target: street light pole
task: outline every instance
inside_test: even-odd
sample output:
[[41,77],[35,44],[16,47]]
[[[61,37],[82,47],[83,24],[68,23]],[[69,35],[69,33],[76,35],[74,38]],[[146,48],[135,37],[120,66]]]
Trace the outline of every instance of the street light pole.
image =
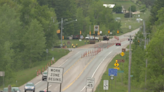
[[63,18],[61,18],[61,49],[62,47],[62,35],[63,23]]

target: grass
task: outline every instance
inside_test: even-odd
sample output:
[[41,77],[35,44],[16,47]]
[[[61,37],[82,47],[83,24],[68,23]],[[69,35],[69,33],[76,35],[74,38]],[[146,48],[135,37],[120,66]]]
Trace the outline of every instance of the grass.
[[[55,49],[53,50],[49,50],[49,52],[47,56],[47,60],[45,61],[41,61],[37,63],[37,66],[27,69],[18,71],[16,72],[15,73],[13,77],[15,77],[14,81],[11,83],[10,82],[10,86],[11,85],[16,87],[17,85],[18,87],[24,84],[37,76],[37,70],[40,69],[44,68],[47,64],[51,62],[52,57],[56,58],[55,59],[55,61],[56,61],[65,55],[69,53],[69,51],[64,49]],[[6,85],[4,86],[8,86],[9,84],[4,84]],[[0,87],[1,89],[4,87]],[[6,82],[8,81],[6,80],[5,80]],[[17,84],[16,82],[17,80]]]
[[[128,82],[127,76],[124,76],[128,74],[128,67],[127,67],[129,62],[128,57],[129,59],[128,55],[129,57],[129,52],[125,52],[125,56],[123,57],[119,54],[115,56],[111,62],[109,64],[105,72],[102,77],[102,78],[98,86],[97,87],[95,92],[101,92],[105,91],[103,89],[103,80],[108,80],[109,82],[108,90],[105,92],[127,92],[128,90],[127,82]],[[119,64],[120,70],[124,71],[124,73],[118,73],[116,77],[114,77],[114,80],[109,79],[110,77],[108,75],[108,69],[110,68],[114,68],[114,64],[116,59],[123,59],[126,61],[123,63],[120,62]],[[145,91],[138,88],[140,87],[137,87],[131,83],[131,92],[143,92]],[[133,81],[133,77],[131,77],[131,81]]]

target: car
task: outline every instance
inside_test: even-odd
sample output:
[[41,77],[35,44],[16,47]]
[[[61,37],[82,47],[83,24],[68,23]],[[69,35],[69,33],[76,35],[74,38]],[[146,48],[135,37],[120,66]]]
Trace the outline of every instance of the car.
[[42,80],[43,82],[46,78],[47,80],[47,71],[46,71],[42,73]]
[[[11,87],[11,92],[21,92],[19,88],[20,87]],[[2,92],[8,92],[8,88],[4,88]]]
[[30,82],[28,82],[25,86],[24,90],[26,91],[24,92],[28,91],[32,91],[35,92],[35,87],[34,83]]
[[116,46],[121,46],[121,43],[116,43]]

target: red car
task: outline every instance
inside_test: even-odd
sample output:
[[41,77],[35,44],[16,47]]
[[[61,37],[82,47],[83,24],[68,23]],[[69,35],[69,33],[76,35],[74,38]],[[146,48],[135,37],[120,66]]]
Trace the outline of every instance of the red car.
[[121,46],[121,43],[116,43],[116,46]]

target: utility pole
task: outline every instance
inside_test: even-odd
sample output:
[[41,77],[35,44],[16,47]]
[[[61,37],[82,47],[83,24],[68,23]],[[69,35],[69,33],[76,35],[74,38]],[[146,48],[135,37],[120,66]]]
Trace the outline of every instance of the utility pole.
[[62,35],[63,23],[63,18],[61,18],[61,49],[62,47]]
[[131,4],[130,6],[130,21],[131,19]]
[[130,40],[129,38],[130,43],[129,48],[129,65],[128,78],[128,92],[131,92],[131,76],[130,78],[131,72],[131,55],[132,57],[131,53],[132,55],[131,50],[131,44],[132,38],[130,34]]

